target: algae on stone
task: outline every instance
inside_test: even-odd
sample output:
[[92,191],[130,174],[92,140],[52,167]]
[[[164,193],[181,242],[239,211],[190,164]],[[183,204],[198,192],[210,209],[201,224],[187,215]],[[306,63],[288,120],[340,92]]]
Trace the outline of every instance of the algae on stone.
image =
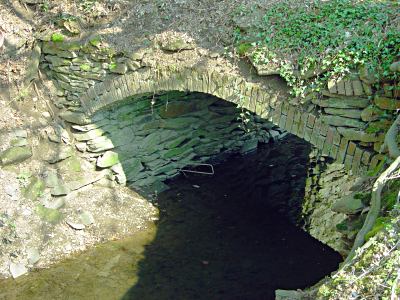
[[19,163],[24,161],[32,156],[32,152],[30,148],[31,147],[14,147],[8,149],[4,151],[0,154],[0,161],[3,166]]

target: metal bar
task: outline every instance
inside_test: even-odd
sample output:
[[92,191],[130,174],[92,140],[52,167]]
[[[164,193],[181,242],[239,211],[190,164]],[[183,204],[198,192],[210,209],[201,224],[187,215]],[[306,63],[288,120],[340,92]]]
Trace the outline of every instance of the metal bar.
[[190,165],[197,166],[206,166],[210,167],[211,171],[212,172],[206,172],[191,170],[184,169],[180,169],[178,170],[184,173],[186,172],[189,173],[203,174],[208,175],[214,175],[214,170],[213,165],[209,164],[199,163],[193,163]]

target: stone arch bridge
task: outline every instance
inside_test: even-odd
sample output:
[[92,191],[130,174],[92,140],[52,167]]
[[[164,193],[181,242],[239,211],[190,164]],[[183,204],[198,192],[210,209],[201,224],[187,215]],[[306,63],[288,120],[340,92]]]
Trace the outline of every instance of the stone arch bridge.
[[[348,127],[343,127],[341,119],[366,108],[370,102],[364,94],[356,91],[356,83],[350,90],[352,97],[347,97],[346,92],[340,93],[340,82],[329,89],[329,95],[306,106],[292,101],[288,94],[288,88],[267,83],[276,81],[276,77],[266,77],[259,81],[254,74],[244,75],[222,66],[225,59],[199,51],[191,50],[174,53],[167,51],[166,62],[160,63],[162,59],[157,51],[162,52],[162,49],[151,50],[150,54],[136,53],[117,58],[115,63],[109,64],[105,63],[106,59],[94,46],[90,51],[83,45],[44,42],[41,49],[45,61],[63,93],[65,101],[60,106],[65,110],[60,116],[71,122],[78,114],[80,119],[89,120],[96,112],[119,104],[128,97],[135,95],[173,91],[185,91],[206,93],[234,103],[251,111],[265,119],[314,145],[322,155],[329,156],[356,174],[364,173],[378,165],[383,156],[374,152],[370,145],[382,138],[365,134],[359,129],[365,125],[359,117],[344,118],[348,121]],[[323,108],[338,112],[339,116],[321,113]],[[353,138],[354,133],[361,133],[360,137]],[[192,63],[191,56],[196,56],[196,62]],[[167,61],[174,57],[173,64]]]
[[320,150],[323,155],[328,156],[345,165],[348,169],[352,169],[354,173],[358,173],[369,168],[375,167],[378,162],[377,158],[373,159],[371,152],[363,149],[354,142],[348,140],[339,133],[336,127],[327,125],[315,112],[304,112],[297,106],[291,105],[279,91],[264,90],[258,83],[247,82],[241,78],[228,74],[210,73],[206,72],[202,73],[195,70],[183,70],[179,72],[155,72],[151,70],[146,70],[118,76],[112,79],[99,83],[92,87],[80,98],[85,114],[89,117],[98,111],[119,103],[129,96],[140,94],[173,91],[185,91],[206,93],[237,104],[270,121],[274,124],[307,141]]

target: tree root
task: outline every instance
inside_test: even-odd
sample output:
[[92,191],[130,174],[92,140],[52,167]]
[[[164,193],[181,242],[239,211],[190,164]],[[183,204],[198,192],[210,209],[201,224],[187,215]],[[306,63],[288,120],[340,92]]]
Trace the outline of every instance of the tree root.
[[390,157],[395,159],[391,164],[378,178],[375,182],[372,189],[371,196],[371,202],[370,209],[368,213],[365,221],[362,227],[358,233],[356,237],[352,248],[341,268],[342,269],[348,265],[352,260],[356,254],[356,250],[364,244],[365,240],[365,236],[373,227],[377,218],[379,215],[381,207],[381,196],[382,190],[386,183],[390,178],[391,174],[395,171],[400,167],[400,151],[397,145],[396,137],[399,132],[400,122],[400,113],[386,134],[384,142],[383,148],[387,147]]

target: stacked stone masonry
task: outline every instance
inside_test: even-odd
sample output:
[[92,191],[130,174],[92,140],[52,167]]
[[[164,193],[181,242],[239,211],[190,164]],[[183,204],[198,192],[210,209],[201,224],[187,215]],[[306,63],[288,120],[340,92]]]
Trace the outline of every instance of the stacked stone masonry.
[[[195,71],[184,71],[189,78],[175,74],[164,74],[161,83],[151,77],[150,71],[145,71],[142,80],[140,72],[124,75],[117,79],[113,79],[108,82],[101,83],[90,89],[81,99],[85,111],[89,116],[98,111],[119,102],[129,95],[173,90],[186,91],[195,91],[214,95],[240,105],[293,134],[308,141],[324,154],[346,165],[347,169],[352,169],[355,174],[362,173],[370,169],[375,168],[383,156],[367,150],[342,136],[335,126],[331,126],[322,121],[320,115],[314,112],[301,112],[298,107],[291,105],[287,102],[278,100],[270,95],[255,84],[242,82],[238,89],[248,97],[245,103],[240,103],[240,97],[229,92],[235,90],[236,78],[223,78],[218,74],[210,74],[202,76]],[[208,78],[217,83],[225,82],[224,89],[215,89],[203,84],[203,80],[207,82]],[[255,99],[263,99],[262,104],[255,105]]]
[[[61,46],[47,41],[42,48],[44,58],[56,80],[64,92],[56,104],[69,110],[83,120],[89,120],[97,112],[114,106],[131,96],[149,93],[162,93],[168,91],[189,91],[209,94],[234,103],[248,110],[314,145],[323,155],[331,157],[341,163],[355,174],[363,173],[374,168],[384,159],[384,155],[377,153],[383,143],[384,131],[388,125],[377,119],[386,110],[396,110],[400,101],[377,93],[373,94],[371,85],[365,82],[362,76],[354,76],[347,79],[330,81],[322,97],[313,97],[311,106],[294,104],[288,100],[287,93],[274,89],[268,89],[265,85],[235,73],[217,71],[212,68],[208,69],[184,66],[164,67],[155,67],[141,61],[141,55],[120,58],[114,63],[109,62],[106,55],[102,55],[100,50],[89,50],[84,46],[76,47],[71,50],[69,46]],[[366,132],[366,127],[376,127],[383,130],[370,133]]]
[[159,192],[167,188],[163,181],[181,173],[183,168],[212,160],[216,154],[223,159],[223,154],[246,153],[255,150],[260,143],[267,143],[278,138],[284,133],[269,122],[258,117],[253,114],[246,114],[247,120],[245,124],[240,116],[241,110],[231,103],[206,94],[178,92],[171,92],[161,95],[153,95],[130,97],[111,109],[96,112],[92,117],[93,123],[84,125],[72,125],[75,140],[79,142],[76,146],[81,151],[83,156],[96,163],[97,167],[103,169],[110,168],[115,175],[117,182],[123,185],[127,184],[137,189],[146,190],[150,188]]

